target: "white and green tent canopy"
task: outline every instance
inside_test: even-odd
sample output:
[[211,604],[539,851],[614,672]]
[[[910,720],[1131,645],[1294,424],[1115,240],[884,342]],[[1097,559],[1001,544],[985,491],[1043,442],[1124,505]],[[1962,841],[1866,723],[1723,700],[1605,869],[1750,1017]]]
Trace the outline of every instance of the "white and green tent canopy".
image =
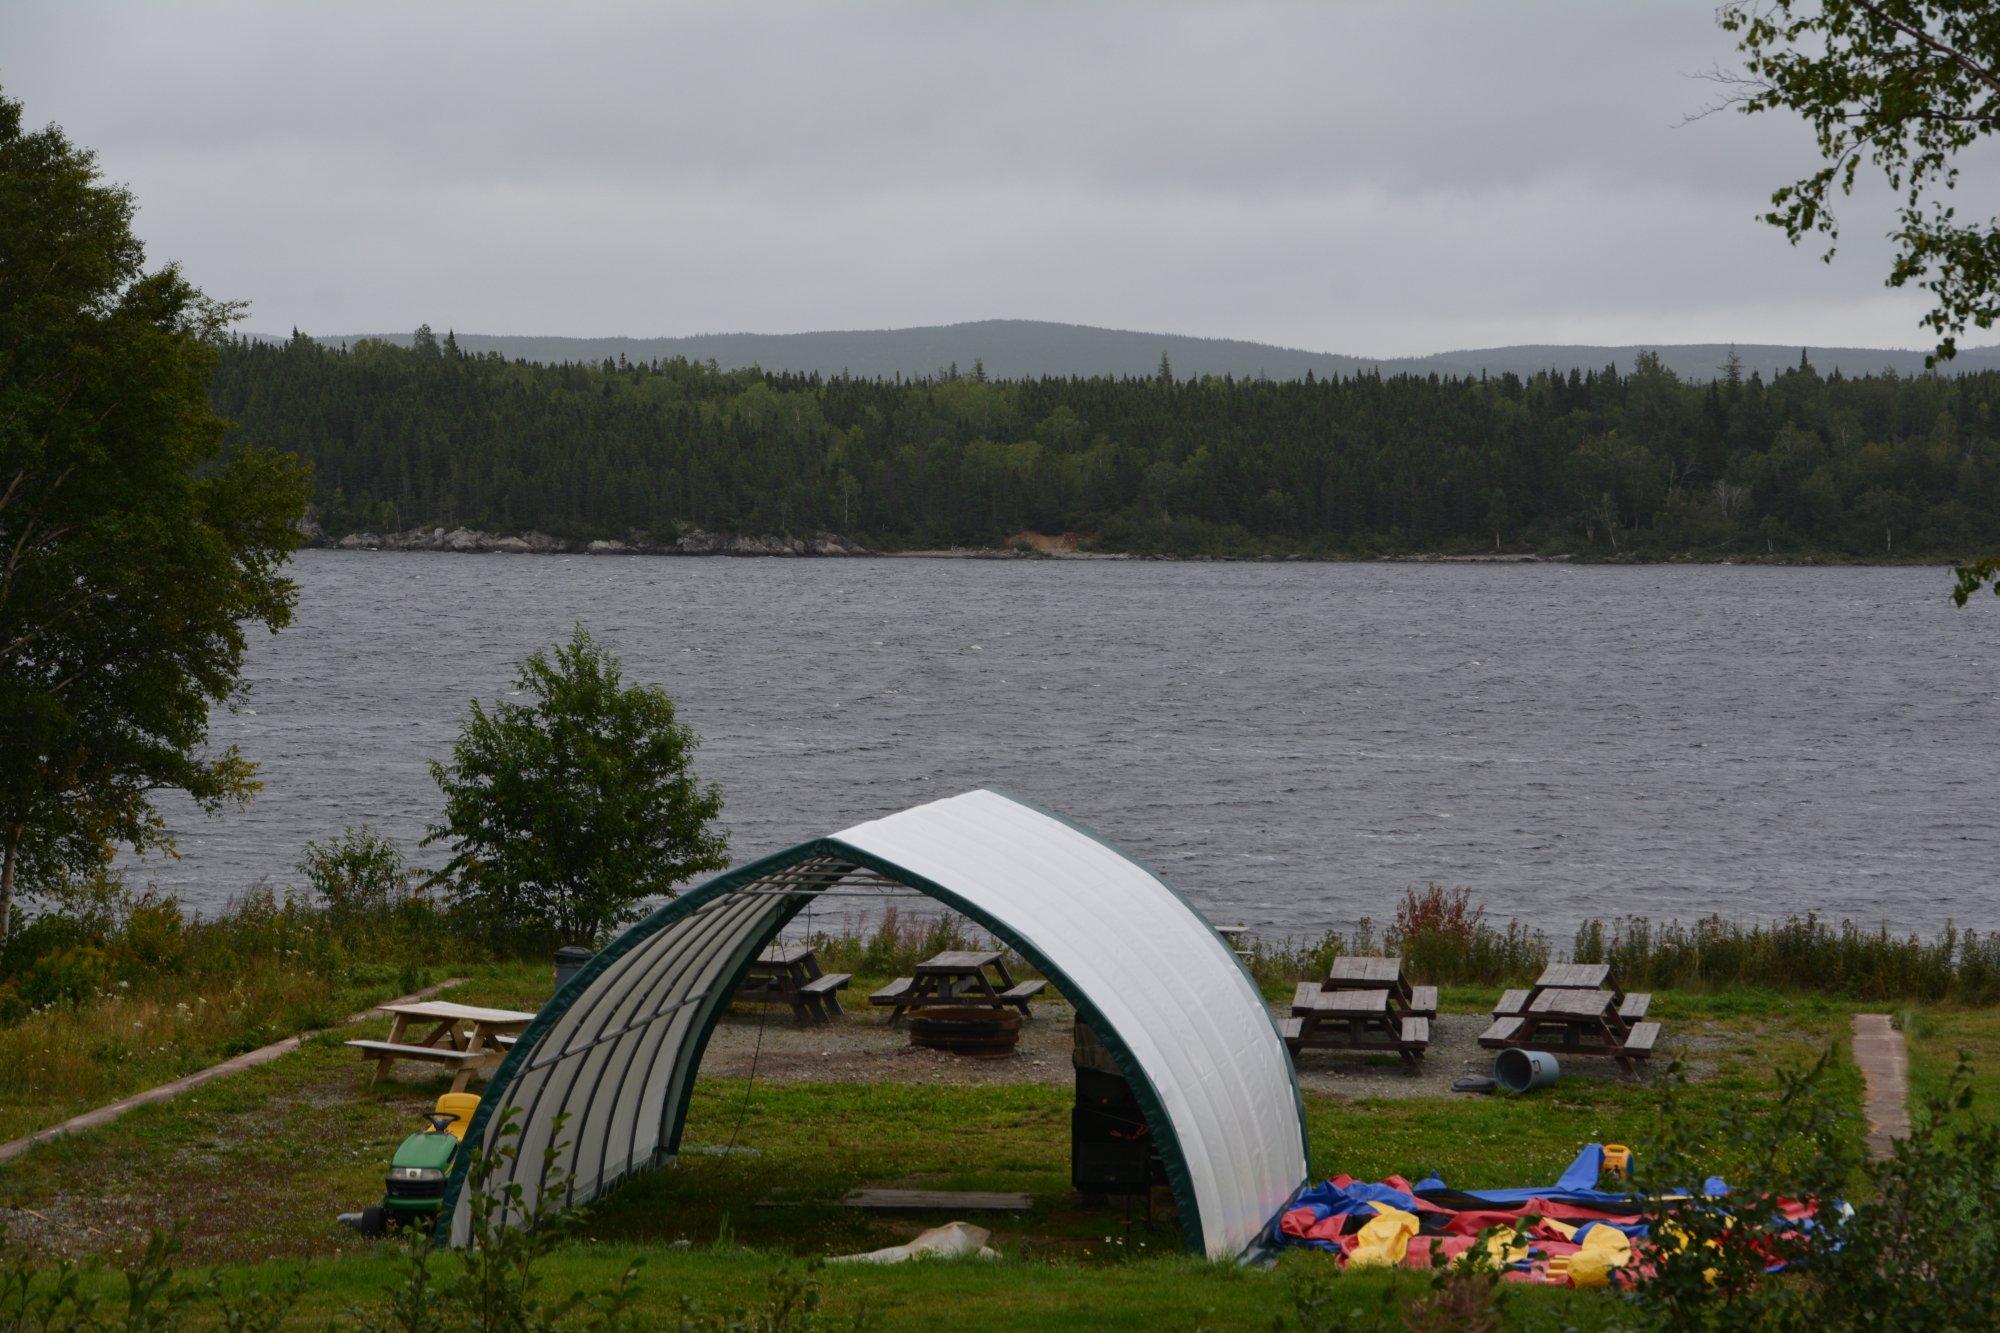
[[[1307,1167],[1303,1109],[1287,1053],[1259,992],[1226,943],[1188,903],[1153,874],[1086,829],[984,788],[911,809],[806,843],[727,872],[685,893],[623,933],[554,995],[490,1081],[466,1142],[495,1148],[503,1119],[518,1131],[515,1160],[499,1168],[490,1188],[519,1183],[529,1204],[537,1200],[545,1148],[559,1144],[558,1169],[569,1177],[568,1207],[587,1203],[637,1171],[671,1162],[677,1153],[692,1086],[708,1037],[751,961],[810,900],[840,885],[889,883],[922,892],[974,920],[1050,978],[1115,1055],[1144,1112],[1168,1172],[1188,1249],[1218,1259],[1242,1254],[1304,1181]],[[471,1229],[462,1153],[440,1219],[441,1237],[463,1245]]]

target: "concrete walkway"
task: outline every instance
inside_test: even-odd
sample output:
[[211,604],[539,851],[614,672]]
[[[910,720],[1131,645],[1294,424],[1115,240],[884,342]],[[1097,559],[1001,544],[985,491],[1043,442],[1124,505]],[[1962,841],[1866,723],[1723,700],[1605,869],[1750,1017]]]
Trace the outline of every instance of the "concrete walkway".
[[[306,1032],[239,1055],[221,1063],[72,1118],[0,1146],[0,1163],[12,1160],[35,1145],[60,1136],[108,1124],[138,1106],[169,1100],[212,1080],[265,1064],[293,1051],[316,1033]],[[464,978],[453,978],[385,1003],[407,1003],[427,999],[464,982]],[[373,1008],[349,1016],[345,1023],[352,1024],[375,1015]]]
[[1864,1111],[1869,1128],[1865,1141],[1870,1160],[1883,1160],[1892,1154],[1894,1141],[1909,1135],[1907,1056],[1902,1034],[1893,1028],[1889,1014],[1854,1014],[1852,1021],[1854,1058],[1864,1077]]

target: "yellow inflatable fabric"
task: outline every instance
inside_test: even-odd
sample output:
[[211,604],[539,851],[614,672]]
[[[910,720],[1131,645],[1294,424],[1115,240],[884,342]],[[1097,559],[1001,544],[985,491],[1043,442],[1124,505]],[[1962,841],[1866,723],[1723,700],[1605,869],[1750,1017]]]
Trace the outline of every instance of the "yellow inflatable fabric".
[[1633,1255],[1630,1239],[1622,1232],[1610,1226],[1597,1226],[1589,1230],[1576,1253],[1569,1257],[1568,1274],[1572,1285],[1581,1288],[1600,1288],[1610,1286],[1612,1270],[1626,1266],[1632,1261]]
[[1371,1204],[1377,1211],[1377,1216],[1367,1222],[1357,1234],[1358,1245],[1347,1255],[1347,1267],[1398,1266],[1403,1262],[1410,1242],[1419,1230],[1419,1219],[1413,1214],[1376,1202]]

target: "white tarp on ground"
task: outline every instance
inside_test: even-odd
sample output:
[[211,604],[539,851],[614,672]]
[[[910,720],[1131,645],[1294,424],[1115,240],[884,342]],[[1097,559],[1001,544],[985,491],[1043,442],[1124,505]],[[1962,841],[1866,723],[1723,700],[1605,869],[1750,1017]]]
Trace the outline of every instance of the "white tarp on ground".
[[[1148,871],[1087,832],[996,792],[977,790],[866,823],[716,877],[621,935],[542,1012],[492,1082],[467,1141],[493,1144],[505,1111],[519,1131],[517,1161],[501,1175],[522,1186],[529,1204],[539,1196],[542,1155],[552,1144],[573,1205],[591,1200],[632,1172],[668,1160],[678,1147],[687,1096],[708,1032],[727,1005],[729,982],[811,894],[831,888],[847,873],[874,873],[931,894],[1007,940],[1057,984],[1118,1056],[1147,1114],[1173,1185],[1190,1248],[1219,1259],[1240,1255],[1306,1178],[1304,1126],[1290,1062],[1263,1000],[1225,943],[1194,910]],[[450,1238],[462,1244],[469,1233],[468,1207],[453,1183]]]

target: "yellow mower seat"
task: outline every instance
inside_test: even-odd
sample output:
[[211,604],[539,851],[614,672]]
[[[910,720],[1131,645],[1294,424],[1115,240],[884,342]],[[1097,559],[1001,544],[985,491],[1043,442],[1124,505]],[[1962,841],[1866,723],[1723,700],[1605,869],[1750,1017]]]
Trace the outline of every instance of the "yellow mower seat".
[[480,1098],[477,1094],[454,1092],[441,1095],[436,1102],[435,1111],[440,1114],[448,1114],[454,1117],[446,1130],[461,1142],[480,1103]]

